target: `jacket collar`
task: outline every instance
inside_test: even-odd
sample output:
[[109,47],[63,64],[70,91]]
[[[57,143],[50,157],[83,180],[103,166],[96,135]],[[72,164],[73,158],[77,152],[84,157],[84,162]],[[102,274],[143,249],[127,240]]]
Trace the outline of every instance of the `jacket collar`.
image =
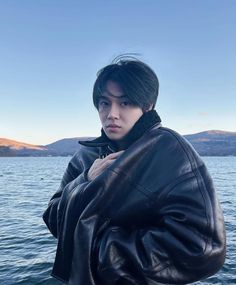
[[[144,133],[145,132],[156,124],[161,123],[161,120],[159,116],[155,110],[151,110],[149,111],[144,113],[134,125],[127,135],[123,138],[123,145],[124,145],[123,149],[127,149],[130,145],[140,138]],[[85,146],[94,147],[98,147],[109,146],[112,150],[117,151],[118,151],[116,144],[111,140],[107,137],[103,129],[101,131],[101,136],[95,139],[88,141],[79,141],[80,144]]]

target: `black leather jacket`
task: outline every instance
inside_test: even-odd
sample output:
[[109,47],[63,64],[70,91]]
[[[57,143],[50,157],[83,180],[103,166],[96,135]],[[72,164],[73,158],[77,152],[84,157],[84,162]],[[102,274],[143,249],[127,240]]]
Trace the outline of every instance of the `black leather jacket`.
[[105,148],[111,152],[109,144],[99,139],[84,144],[71,160],[64,175],[60,188],[52,198],[43,217],[46,224],[53,235],[58,238],[58,246],[52,275],[71,285],[80,285],[133,284],[137,285],[172,284],[186,284],[209,276],[217,272],[224,263],[225,255],[225,236],[223,216],[216,195],[212,180],[201,158],[184,138],[172,130],[162,127],[157,122],[149,128],[134,142],[127,149],[110,167],[94,180],[90,182],[86,180],[86,173],[93,162],[99,155],[100,148]]

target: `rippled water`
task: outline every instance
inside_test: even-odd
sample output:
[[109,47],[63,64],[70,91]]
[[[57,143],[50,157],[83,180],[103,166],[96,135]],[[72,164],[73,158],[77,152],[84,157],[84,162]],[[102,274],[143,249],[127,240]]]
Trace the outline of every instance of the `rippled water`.
[[[41,157],[43,158],[28,157],[22,158],[19,157],[15,158],[0,158],[0,285],[58,285],[62,283],[50,277],[51,270],[54,258],[56,247],[56,240],[51,236],[43,222],[41,216],[47,205],[48,201],[52,195],[58,188],[61,178],[70,158],[68,157]],[[226,284],[236,284],[236,176],[236,157],[205,157],[204,159],[213,177],[223,209],[225,217],[227,236],[227,258],[224,266],[221,271],[214,276],[203,281],[194,283],[195,285]]]

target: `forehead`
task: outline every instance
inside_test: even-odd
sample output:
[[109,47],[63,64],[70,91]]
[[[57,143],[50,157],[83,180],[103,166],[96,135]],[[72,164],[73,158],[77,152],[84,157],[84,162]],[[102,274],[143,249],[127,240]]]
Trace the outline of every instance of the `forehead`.
[[101,97],[114,98],[127,98],[127,97],[124,93],[122,89],[118,83],[112,81],[108,81],[105,86],[104,91],[102,93]]

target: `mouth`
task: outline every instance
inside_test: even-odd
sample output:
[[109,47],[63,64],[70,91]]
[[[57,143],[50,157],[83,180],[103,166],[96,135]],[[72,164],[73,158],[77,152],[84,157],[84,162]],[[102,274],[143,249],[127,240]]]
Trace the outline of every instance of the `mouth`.
[[113,124],[110,124],[106,126],[106,129],[110,131],[116,131],[120,129],[121,127],[117,125]]
[[120,126],[114,124],[110,124],[105,127],[107,128],[120,128]]

